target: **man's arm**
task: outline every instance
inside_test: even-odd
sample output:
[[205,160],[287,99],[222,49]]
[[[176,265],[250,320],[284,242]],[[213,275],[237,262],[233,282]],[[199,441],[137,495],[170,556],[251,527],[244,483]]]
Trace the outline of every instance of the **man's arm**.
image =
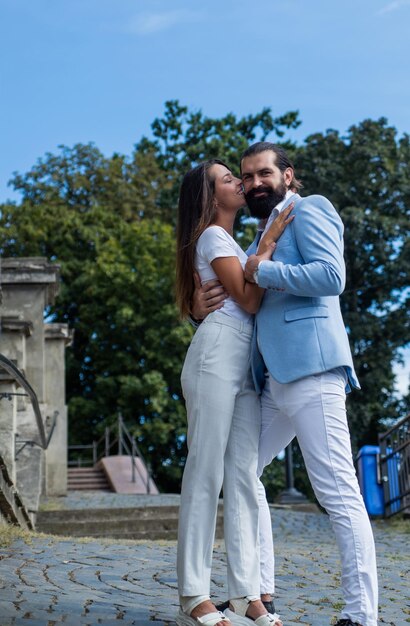
[[191,315],[192,322],[198,324],[210,313],[223,307],[223,303],[227,297],[227,294],[224,288],[218,280],[207,281],[202,287],[198,274],[194,273],[195,289],[192,300]]
[[293,265],[277,261],[260,261],[257,256],[253,255],[249,258],[246,268],[246,276],[248,280],[252,280],[255,271],[258,267],[257,278],[259,286],[282,291],[305,297],[318,296],[338,295],[343,291],[345,283],[345,267],[343,257],[343,225],[335,209],[327,199],[321,196],[314,196],[302,200],[295,211],[297,216],[293,224],[296,242],[304,262]]

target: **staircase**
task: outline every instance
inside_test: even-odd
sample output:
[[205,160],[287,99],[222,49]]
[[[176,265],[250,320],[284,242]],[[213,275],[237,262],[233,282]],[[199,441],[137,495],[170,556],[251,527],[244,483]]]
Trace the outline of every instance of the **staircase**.
[[85,467],[81,468],[76,467],[72,468],[68,468],[68,491],[79,490],[108,491],[112,491],[110,485],[104,472],[101,468],[91,467]]
[[[105,432],[100,439],[86,445],[81,444],[68,446],[68,491],[105,491],[130,494],[159,494],[158,489],[150,472],[149,466],[139,449],[137,442],[124,423],[120,413],[116,425],[105,428]],[[70,458],[71,452],[75,455]]]
[[[178,523],[179,507],[172,505],[126,508],[98,509],[81,509],[46,511],[40,511],[37,517],[36,530],[48,534],[82,537],[88,537],[133,540],[176,540]],[[223,538],[223,509],[221,504],[218,509],[216,532],[216,539]]]

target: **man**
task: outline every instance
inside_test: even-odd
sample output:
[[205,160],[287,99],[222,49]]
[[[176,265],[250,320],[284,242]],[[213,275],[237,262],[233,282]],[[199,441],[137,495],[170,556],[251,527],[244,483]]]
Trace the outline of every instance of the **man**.
[[[296,436],[303,455],[309,478],[318,500],[328,513],[335,532],[342,563],[342,585],[345,607],[336,626],[377,626],[377,579],[375,553],[372,531],[359,489],[353,463],[345,406],[345,391],[359,386],[354,369],[347,335],[340,312],[339,297],[345,286],[345,269],[343,257],[343,224],[331,203],[322,196],[301,197],[293,191],[301,186],[294,174],[294,169],[283,148],[267,142],[259,142],[249,147],[241,158],[241,173],[246,199],[252,215],[263,219],[268,218],[267,226],[290,202],[294,202],[293,219],[278,242],[271,261],[260,261],[256,253],[261,231],[248,252],[249,257],[245,270],[246,279],[267,289],[260,309],[256,316],[252,364],[255,383],[261,392],[262,420],[259,454],[259,475],[278,453]],[[261,482],[261,508],[260,515],[262,600],[269,600],[269,591],[273,590],[274,565],[271,527],[268,506]],[[194,299],[193,315],[200,319],[220,305],[223,297],[215,286],[209,286],[209,291],[198,289]]]

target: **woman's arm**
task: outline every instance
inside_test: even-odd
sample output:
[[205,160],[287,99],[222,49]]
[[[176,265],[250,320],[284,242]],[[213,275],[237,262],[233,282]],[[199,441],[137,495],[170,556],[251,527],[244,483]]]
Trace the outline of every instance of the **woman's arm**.
[[[221,283],[232,298],[248,313],[253,314],[258,311],[264,292],[265,291],[256,285],[246,281],[243,269],[238,257],[221,257],[214,259],[211,264]],[[276,245],[276,243],[266,245],[266,251],[262,254],[258,254],[258,260],[269,260]]]
[[256,285],[245,281],[243,269],[237,256],[234,257],[222,257],[214,259],[211,264],[214,271],[217,275],[220,282],[232,298],[247,312],[251,314],[257,313],[264,291]]

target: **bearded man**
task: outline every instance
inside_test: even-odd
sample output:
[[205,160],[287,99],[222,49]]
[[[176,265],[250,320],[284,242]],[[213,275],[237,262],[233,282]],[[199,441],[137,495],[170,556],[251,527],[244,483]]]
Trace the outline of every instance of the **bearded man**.
[[[252,368],[255,384],[261,395],[262,419],[259,452],[259,474],[296,436],[315,495],[328,514],[335,533],[342,563],[342,591],[346,605],[336,626],[376,626],[378,598],[375,550],[372,530],[359,488],[353,463],[345,403],[346,393],[353,388],[360,388],[354,368],[348,338],[341,314],[339,298],[345,287],[345,266],[343,256],[343,224],[332,204],[324,196],[314,195],[302,198],[297,192],[302,185],[295,177],[293,165],[282,148],[269,142],[257,142],[244,151],[241,160],[241,173],[246,200],[252,215],[267,220],[266,228],[290,203],[294,203],[294,218],[278,241],[271,260],[260,261],[256,253],[261,229],[249,250],[245,273],[246,279],[266,289],[260,309],[256,315],[252,357]],[[274,558],[270,514],[263,485],[259,480],[260,499],[261,596],[268,606],[274,587]],[[201,319],[221,305],[224,297],[217,286],[209,285],[196,290],[192,311],[193,317]]]

